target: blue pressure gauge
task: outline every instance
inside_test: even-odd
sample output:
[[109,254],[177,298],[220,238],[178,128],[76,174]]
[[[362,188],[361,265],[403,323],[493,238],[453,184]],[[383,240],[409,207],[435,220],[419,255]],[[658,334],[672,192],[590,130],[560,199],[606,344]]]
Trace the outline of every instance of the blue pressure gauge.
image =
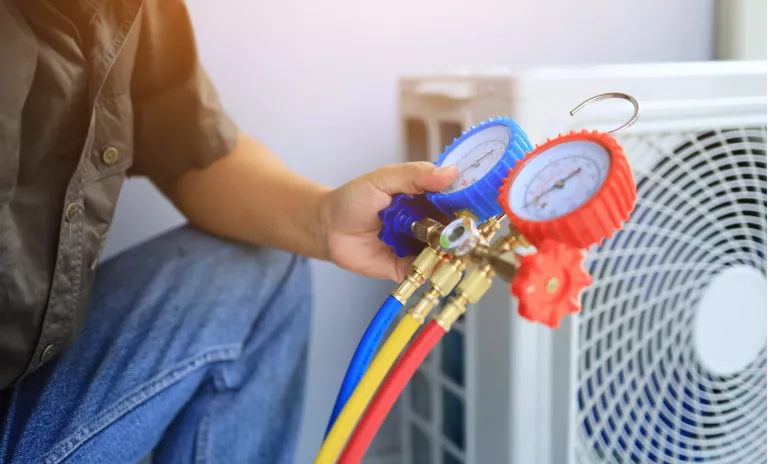
[[533,147],[525,133],[515,121],[504,117],[497,117],[472,127],[453,142],[440,156],[435,164],[441,167],[455,165],[459,171],[457,179],[446,188],[438,192],[426,192],[427,199],[445,213],[449,215],[462,210],[469,210],[481,221],[501,213],[502,209],[497,200],[498,192],[503,180],[508,174],[509,169],[513,168],[518,160],[522,160],[527,152],[533,151]]

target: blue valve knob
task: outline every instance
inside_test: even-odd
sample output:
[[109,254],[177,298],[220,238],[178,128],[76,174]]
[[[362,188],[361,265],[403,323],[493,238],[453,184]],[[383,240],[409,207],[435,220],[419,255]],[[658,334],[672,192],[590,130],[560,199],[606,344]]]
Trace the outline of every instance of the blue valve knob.
[[399,194],[393,196],[390,205],[379,212],[382,224],[378,237],[382,242],[391,247],[398,257],[403,257],[420,253],[428,245],[412,237],[411,224],[428,217],[437,220],[442,215],[423,195],[413,196]]

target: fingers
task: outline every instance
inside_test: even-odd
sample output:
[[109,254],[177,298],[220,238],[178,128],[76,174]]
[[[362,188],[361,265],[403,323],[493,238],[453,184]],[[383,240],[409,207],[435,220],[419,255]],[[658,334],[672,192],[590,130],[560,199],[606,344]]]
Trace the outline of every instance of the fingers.
[[393,253],[389,261],[383,267],[381,264],[371,267],[360,269],[350,269],[353,271],[372,278],[379,279],[388,279],[396,283],[399,283],[403,281],[408,273],[411,272],[411,263],[415,256],[410,256],[402,258],[398,257]]
[[417,256],[398,257],[389,246],[377,241],[369,247],[368,259],[360,261],[355,260],[345,261],[337,261],[336,264],[343,268],[358,274],[377,279],[389,279],[399,284],[411,270],[411,263]]
[[389,279],[397,283],[401,282],[405,279],[406,275],[412,271],[412,263],[416,256],[411,256],[399,257],[387,247],[387,265],[378,269],[383,273],[382,277]]
[[429,162],[413,162],[386,166],[370,173],[367,178],[376,188],[391,196],[397,194],[405,194],[416,195],[428,190],[432,192],[442,190],[453,182],[458,176],[457,167],[451,166],[440,168]]
[[[371,172],[363,177],[377,189],[389,196],[400,194],[418,195],[426,191],[433,192],[442,190],[451,184],[458,176],[458,169],[454,166],[439,168],[430,162],[412,162],[386,166]],[[386,277],[400,283],[411,270],[411,264],[414,256],[399,258],[389,250],[392,261]]]

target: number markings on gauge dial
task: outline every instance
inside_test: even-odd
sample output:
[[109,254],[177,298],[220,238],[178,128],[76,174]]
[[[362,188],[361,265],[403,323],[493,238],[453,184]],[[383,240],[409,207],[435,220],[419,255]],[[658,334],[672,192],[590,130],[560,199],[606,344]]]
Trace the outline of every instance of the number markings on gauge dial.
[[493,125],[477,133],[463,141],[450,152],[441,163],[442,167],[454,165],[459,169],[457,179],[440,192],[445,194],[459,191],[472,185],[485,176],[498,162],[506,152],[510,138],[510,131],[507,127],[500,125]]
[[572,141],[557,145],[541,153],[534,158],[529,160],[516,176],[509,190],[508,202],[513,212],[523,219],[538,221],[550,220],[565,215],[583,205],[599,190],[606,178],[610,164],[610,154],[599,144],[587,141]]

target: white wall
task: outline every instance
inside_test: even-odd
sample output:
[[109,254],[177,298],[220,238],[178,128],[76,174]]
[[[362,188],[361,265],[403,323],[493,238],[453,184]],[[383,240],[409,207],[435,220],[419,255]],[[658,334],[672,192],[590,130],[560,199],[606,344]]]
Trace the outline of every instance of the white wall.
[[[201,53],[227,107],[242,128],[272,146],[295,170],[321,182],[336,186],[357,175],[387,163],[398,162],[397,79],[399,75],[464,66],[522,65],[656,61],[682,61],[710,59],[713,51],[713,5],[711,0],[651,0],[618,2],[614,0],[551,1],[535,0],[393,0],[370,2],[349,0],[321,2],[314,0],[187,0],[195,20]],[[311,342],[310,383],[298,463],[310,462],[317,448],[344,369],[377,303],[391,290],[391,284],[354,276],[326,264],[316,264],[317,304]],[[179,216],[142,180],[129,181],[119,204],[114,227],[106,251],[108,255],[181,221]]]

